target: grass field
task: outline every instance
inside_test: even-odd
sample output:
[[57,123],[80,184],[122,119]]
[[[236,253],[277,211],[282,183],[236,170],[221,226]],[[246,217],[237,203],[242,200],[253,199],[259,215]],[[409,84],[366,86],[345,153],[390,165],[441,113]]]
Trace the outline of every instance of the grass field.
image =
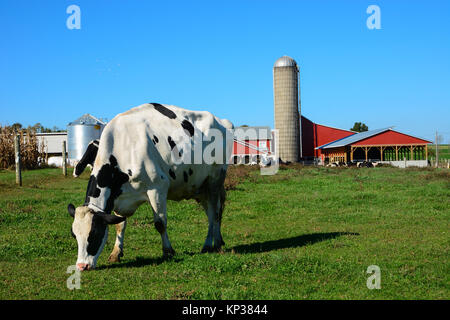
[[[96,270],[81,273],[81,290],[70,290],[66,288],[67,266],[75,264],[77,244],[70,234],[72,220],[66,211],[67,203],[82,204],[89,173],[77,179],[62,176],[59,169],[45,169],[23,172],[24,187],[14,186],[14,172],[0,170],[0,299],[450,299],[449,236],[450,210],[450,174],[447,169],[343,168],[292,167],[281,170],[274,176],[260,176],[256,170],[229,191],[221,229],[226,243],[223,254],[199,254],[207,231],[207,218],[195,201],[169,202],[168,207],[168,232],[177,255],[169,260],[162,260],[161,240],[152,223],[150,207],[144,204],[129,221],[125,238],[124,257],[120,263],[110,264],[107,259],[114,243],[114,228],[110,226],[109,241],[98,262]],[[365,284],[369,276],[366,272],[369,265],[378,265],[381,271],[381,289],[369,290]]]
[[[439,155],[439,159],[443,160],[444,159],[450,159],[450,145],[448,144],[442,144],[440,145],[439,146],[439,151],[438,149]],[[431,157],[435,159],[436,155],[436,145],[429,145],[428,147],[429,153],[429,157]]]

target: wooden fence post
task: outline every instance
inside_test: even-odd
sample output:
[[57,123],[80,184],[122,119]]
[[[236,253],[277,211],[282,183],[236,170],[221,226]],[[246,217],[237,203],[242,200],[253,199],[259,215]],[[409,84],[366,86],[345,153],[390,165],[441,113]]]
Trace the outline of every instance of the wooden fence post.
[[15,158],[16,178],[16,184],[19,184],[17,185],[22,186],[21,166],[20,144],[20,136],[17,134],[16,134],[14,139],[15,149]]
[[62,146],[62,165],[63,175],[66,176],[67,176],[67,165],[66,148],[66,141],[63,141]]

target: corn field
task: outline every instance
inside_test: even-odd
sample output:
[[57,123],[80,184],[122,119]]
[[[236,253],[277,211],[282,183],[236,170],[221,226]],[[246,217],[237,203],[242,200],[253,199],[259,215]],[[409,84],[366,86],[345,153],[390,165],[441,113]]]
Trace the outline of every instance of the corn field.
[[0,126],[0,169],[10,169],[15,167],[15,152],[14,139],[15,135],[20,135],[20,145],[21,163],[23,169],[32,169],[37,168],[40,164],[45,159],[44,146],[39,144],[34,131],[23,129],[16,131],[12,128],[8,126],[4,127]]

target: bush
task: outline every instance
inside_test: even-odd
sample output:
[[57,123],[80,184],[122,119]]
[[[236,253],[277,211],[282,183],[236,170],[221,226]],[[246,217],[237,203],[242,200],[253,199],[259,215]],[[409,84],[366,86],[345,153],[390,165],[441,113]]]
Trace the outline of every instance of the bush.
[[227,174],[224,185],[226,191],[227,190],[234,190],[238,184],[242,182],[249,177],[251,172],[259,170],[259,166],[241,165],[232,165],[228,166]]

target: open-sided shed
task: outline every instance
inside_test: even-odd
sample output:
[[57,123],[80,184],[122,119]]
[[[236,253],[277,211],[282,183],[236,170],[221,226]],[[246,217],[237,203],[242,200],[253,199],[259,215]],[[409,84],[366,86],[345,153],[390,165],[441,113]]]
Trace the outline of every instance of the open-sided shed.
[[432,142],[396,131],[391,128],[380,129],[363,132],[317,147],[317,149],[322,150],[322,159],[323,163],[330,162],[376,161],[391,161],[414,160],[428,160],[427,155],[427,145]]

